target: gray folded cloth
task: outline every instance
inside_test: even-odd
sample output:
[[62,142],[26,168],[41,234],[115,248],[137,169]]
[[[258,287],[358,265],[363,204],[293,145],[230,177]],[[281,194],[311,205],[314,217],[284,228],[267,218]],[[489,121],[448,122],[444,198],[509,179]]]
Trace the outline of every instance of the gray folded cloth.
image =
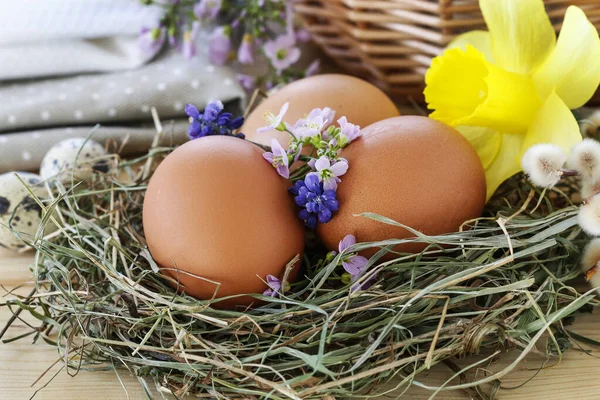
[[127,135],[130,145],[125,149],[131,152],[142,152],[147,149],[155,134],[150,109],[154,106],[166,127],[169,119],[177,119],[181,122],[174,125],[173,144],[186,140],[187,128],[184,107],[188,102],[202,108],[211,100],[220,98],[233,113],[241,113],[245,107],[245,94],[236,81],[234,72],[229,68],[210,65],[203,53],[189,62],[178,53],[169,51],[155,61],[135,70],[105,74],[85,75],[0,86],[0,102],[4,105],[0,109],[0,173],[12,170],[37,171],[46,151],[55,143],[65,138],[77,136],[84,138],[97,123],[103,126],[95,132],[93,139],[99,140],[114,139],[121,140]]

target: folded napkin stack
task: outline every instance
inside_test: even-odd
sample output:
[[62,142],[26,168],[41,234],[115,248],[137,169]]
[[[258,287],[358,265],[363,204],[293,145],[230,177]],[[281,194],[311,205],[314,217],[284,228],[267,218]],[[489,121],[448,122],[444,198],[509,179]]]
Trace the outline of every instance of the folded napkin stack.
[[[136,0],[19,0],[0,0],[0,81],[0,173],[12,170],[37,170],[45,151],[56,142],[69,137],[85,137],[97,123],[101,126],[94,131],[93,139],[102,142],[109,139],[126,140],[125,154],[147,150],[155,134],[150,113],[152,107],[156,108],[163,122],[173,119],[172,135],[166,135],[173,144],[186,140],[185,104],[190,103],[202,107],[211,99],[222,99],[234,113],[244,108],[244,91],[236,84],[234,72],[228,68],[212,66],[208,61],[205,49],[200,48],[196,57],[190,61],[173,51],[156,54],[141,51],[137,43],[138,32],[144,27],[155,26],[161,15],[161,8],[143,6]],[[205,41],[205,34],[200,33],[198,41]]]

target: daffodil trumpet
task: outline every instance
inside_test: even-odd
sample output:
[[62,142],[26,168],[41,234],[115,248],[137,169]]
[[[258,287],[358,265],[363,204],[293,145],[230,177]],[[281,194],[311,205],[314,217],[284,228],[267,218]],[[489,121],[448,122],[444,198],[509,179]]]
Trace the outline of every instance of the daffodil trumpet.
[[570,110],[584,105],[593,95],[600,82],[600,42],[597,31],[579,7],[568,7],[558,40],[541,0],[480,0],[479,4],[489,31],[472,31],[457,37],[443,54],[435,58],[426,75],[425,97],[434,118],[457,128],[475,146],[486,171],[488,199],[502,182],[522,170],[520,159],[529,148],[540,143],[556,144],[566,152],[583,139],[577,121]]

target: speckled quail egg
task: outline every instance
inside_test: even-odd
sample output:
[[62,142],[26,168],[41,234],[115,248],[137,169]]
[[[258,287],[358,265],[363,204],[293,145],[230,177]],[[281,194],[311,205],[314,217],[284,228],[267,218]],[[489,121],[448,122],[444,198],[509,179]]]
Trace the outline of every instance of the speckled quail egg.
[[78,179],[86,179],[90,177],[94,171],[103,172],[108,172],[109,166],[105,156],[107,153],[102,145],[92,140],[84,138],[70,138],[53,145],[43,158],[40,170],[41,177],[45,180],[51,178],[59,177],[63,181],[68,181],[71,177],[73,171],[73,176]]
[[[9,172],[0,175],[0,247],[11,249],[16,249],[25,246],[24,242],[17,237],[17,233],[22,236],[31,238],[35,235],[42,218],[42,210],[36,202],[31,196],[21,181],[15,176],[15,172]],[[41,180],[40,176],[35,174],[24,172],[16,172],[25,183],[30,186],[32,190],[38,197],[43,198],[47,195],[46,189],[40,184]]]

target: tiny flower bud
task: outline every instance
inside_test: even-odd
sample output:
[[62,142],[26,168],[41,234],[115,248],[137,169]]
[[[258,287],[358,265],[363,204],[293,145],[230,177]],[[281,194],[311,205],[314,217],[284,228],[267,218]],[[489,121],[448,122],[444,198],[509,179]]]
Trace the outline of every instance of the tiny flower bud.
[[522,166],[525,173],[528,174],[531,180],[536,186],[545,187],[552,187],[558,183],[563,175],[562,168],[568,158],[559,146],[547,144],[540,144],[533,146],[527,150],[522,159]]
[[573,148],[569,161],[569,167],[579,172],[583,179],[590,179],[596,177],[600,177],[600,142],[593,139],[584,139]]
[[578,218],[579,225],[581,226],[584,231],[593,236],[600,236],[600,196],[594,196],[589,199],[581,206]]
[[329,251],[331,252],[327,253],[325,260],[326,262],[330,262],[336,257],[337,253],[336,251]]
[[352,281],[352,276],[350,273],[346,272],[342,274],[342,279],[341,279],[343,284],[347,285],[351,283]]
[[339,136],[340,129],[332,125],[330,125],[325,133],[329,136],[327,137],[336,138],[338,134]]

